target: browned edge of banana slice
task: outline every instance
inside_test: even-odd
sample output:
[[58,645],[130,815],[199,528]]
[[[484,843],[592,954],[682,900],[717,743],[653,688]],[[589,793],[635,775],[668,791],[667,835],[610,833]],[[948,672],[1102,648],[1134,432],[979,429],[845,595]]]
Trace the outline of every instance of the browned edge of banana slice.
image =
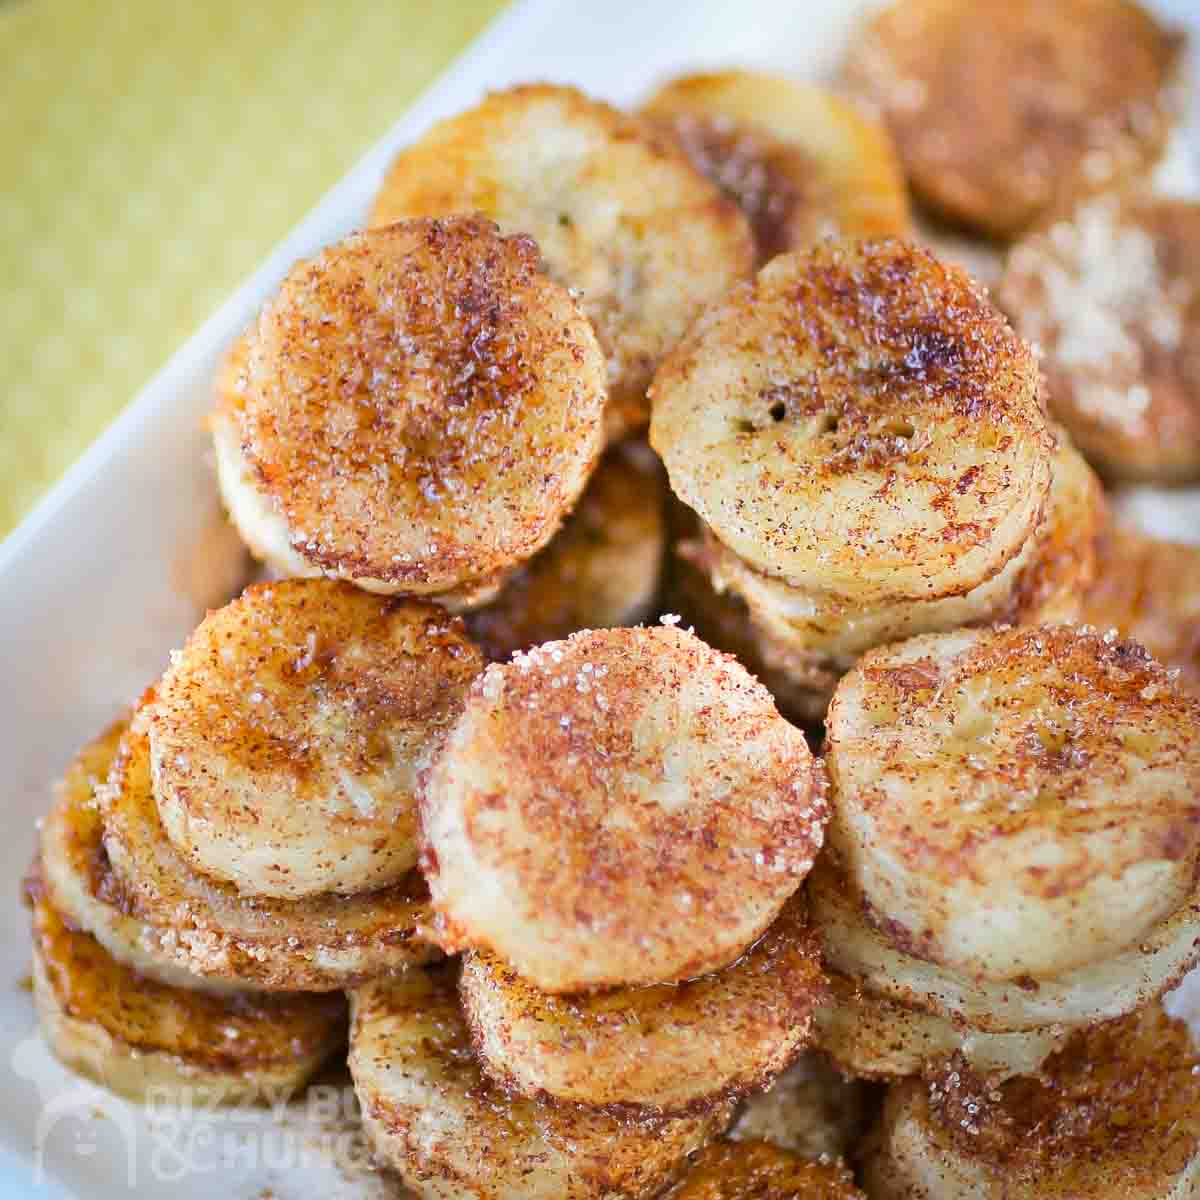
[[1124,0],[899,0],[871,19],[852,44],[844,74],[850,88],[875,106],[892,132],[913,189],[923,202],[946,218],[996,237],[1010,237],[1053,213],[1069,211],[1083,195],[1112,188],[1144,173],[1160,157],[1178,111],[1173,94],[1184,39],[1163,28],[1144,7]]
[[30,888],[33,908],[34,994],[41,1030],[51,1050],[67,1065],[131,1100],[168,1098],[206,1104],[276,1100],[301,1086],[345,1040],[345,1004],[338,995],[266,995],[241,992],[217,993],[169,987],[117,962],[92,936],[65,923],[40,886]]
[[149,746],[143,720],[137,713],[123,739],[106,783],[99,793],[104,822],[103,844],[111,865],[112,895],[130,915],[155,930],[158,951],[190,971],[275,991],[338,991],[369,978],[438,957],[437,948],[422,939],[417,931],[431,920],[427,888],[417,871],[393,887],[355,896],[324,895],[295,900],[243,897],[230,885],[193,872],[170,843],[159,819],[152,791]]
[[473,1053],[456,993],[456,968],[450,965],[432,970],[414,969],[401,976],[367,984],[351,993],[352,1019],[349,1062],[367,1134],[377,1154],[418,1195],[446,1200],[467,1195],[487,1200],[600,1200],[618,1196],[632,1200],[649,1200],[680,1175],[693,1155],[728,1125],[732,1106],[720,1105],[701,1116],[660,1119],[621,1117],[576,1105],[540,1103],[508,1095],[485,1077]]
[[796,1155],[764,1141],[729,1141],[717,1140],[700,1154],[687,1179],[669,1194],[669,1200],[866,1200],[847,1168],[840,1163],[816,1161]]
[[503,237],[491,221],[463,217],[411,221],[352,235],[295,266],[262,310],[248,345],[244,389],[222,401],[214,422],[221,482],[230,512],[249,542],[286,574],[331,574],[378,592],[432,595],[457,608],[483,601],[506,573],[546,544],[581,493],[604,441],[605,362],[590,324],[566,289],[542,274],[539,249],[528,236]]
[[1141,1200],[1192,1196],[1200,1175],[1200,1059],[1186,1025],[1168,1017],[1157,1002],[1128,1017],[1077,1035],[1035,1075],[988,1086],[960,1070],[931,1081],[912,1080],[894,1088],[886,1101],[880,1134],[865,1169],[868,1194],[881,1200],[951,1200],[957,1197],[985,1200]]
[[756,239],[759,263],[827,236],[904,236],[911,229],[907,189],[893,144],[886,130],[829,90],[761,72],[734,70],[683,76],[665,84],[642,106],[642,114],[676,137],[692,162],[737,202],[750,221]]
[[812,1013],[827,998],[818,941],[809,925],[804,897],[798,894],[756,944],[723,971],[680,983],[571,996],[552,996],[538,991],[493,955],[476,952],[466,956],[460,988],[474,1047],[486,1072],[509,1091],[619,1111],[674,1114],[706,1112],[719,1100],[734,1099],[761,1090],[796,1057],[812,1035]]
[[497,222],[504,232],[534,237],[549,275],[579,295],[581,306],[594,325],[607,361],[609,401],[606,422],[610,441],[645,425],[648,415],[646,392],[656,365],[702,310],[752,269],[754,245],[748,224],[737,206],[691,165],[675,143],[644,121],[564,86],[533,83],[490,94],[477,106],[437,124],[394,160],[371,211],[371,225],[451,213],[478,213]]

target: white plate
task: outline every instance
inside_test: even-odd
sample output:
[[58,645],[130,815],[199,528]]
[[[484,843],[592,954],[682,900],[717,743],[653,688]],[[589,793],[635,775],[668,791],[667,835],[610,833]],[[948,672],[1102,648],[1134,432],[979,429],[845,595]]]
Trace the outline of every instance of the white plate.
[[[0,654],[4,693],[0,706],[0,760],[10,764],[6,806],[8,835],[0,849],[0,877],[9,881],[0,921],[0,1195],[86,1196],[207,1197],[218,1189],[233,1197],[366,1196],[379,1191],[379,1183],[330,1163],[361,1158],[361,1149],[329,1111],[345,1098],[328,1092],[314,1112],[290,1112],[281,1124],[259,1114],[154,1119],[84,1084],[54,1063],[36,1038],[30,996],[20,987],[29,959],[26,913],[17,904],[18,881],[31,856],[34,819],[48,807],[48,787],[75,751],[162,670],[168,650],[181,643],[198,616],[197,598],[186,583],[197,549],[212,530],[217,509],[202,423],[217,358],[294,260],[358,226],[393,152],[439,118],[473,104],[485,90],[524,80],[568,81],[619,104],[631,104],[672,71],[733,63],[764,66],[811,78],[826,74],[837,61],[864,4],[826,0],[744,2],[644,0],[629,5],[526,0],[502,16],[334,190],[180,351],[0,549]],[[1147,520],[1177,530],[1186,508],[1142,496],[1139,510]],[[1200,38],[1200,19],[1193,0],[1172,0],[1159,6]]]

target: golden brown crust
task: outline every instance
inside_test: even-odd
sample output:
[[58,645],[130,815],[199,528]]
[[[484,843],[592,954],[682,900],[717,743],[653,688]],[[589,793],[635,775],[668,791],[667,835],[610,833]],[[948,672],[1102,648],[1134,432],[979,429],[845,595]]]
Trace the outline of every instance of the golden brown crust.
[[1105,529],[1100,539],[1095,584],[1084,596],[1081,619],[1103,630],[1115,627],[1122,636],[1142,643],[1161,663],[1180,672],[1180,684],[1193,694],[1200,694],[1200,548],[1161,540],[1113,523]]
[[584,632],[490,667],[473,687],[464,713],[433,770],[421,802],[422,830],[429,849],[423,863],[448,947],[490,947],[543,991],[567,992],[617,985],[669,982],[721,968],[733,960],[767,928],[810,867],[822,840],[826,810],[803,734],[780,718],[768,694],[739,664],[677,628],[667,627]]
[[[91,935],[70,928],[44,896],[33,905],[33,936],[40,1009],[50,1022],[51,1046],[72,1065],[95,1072],[111,1066],[114,1075],[100,1082],[121,1082],[125,1059],[156,1058],[175,1071],[181,1085],[190,1078],[207,1086],[225,1084],[240,1097],[253,1093],[259,1084],[289,1080],[294,1087],[344,1040],[345,1006],[341,996],[272,995],[206,992],[168,987],[116,962]],[[80,1049],[89,1042],[105,1044],[105,1057],[91,1057]]]
[[665,538],[661,472],[641,463],[628,451],[615,447],[600,462],[576,508],[548,546],[511,576],[496,600],[466,615],[467,627],[490,659],[501,662],[516,652],[581,630],[634,625],[650,616],[657,592]]
[[1083,452],[1109,477],[1171,482],[1200,478],[1200,239],[1200,203],[1173,199],[1100,197],[1081,208],[1072,219],[1021,241],[1012,251],[996,299],[1011,314],[1018,331],[1042,347],[1051,407]]
[[1176,986],[1200,959],[1200,883],[1196,884],[1186,903],[1129,947],[1107,959],[1046,978],[1025,977],[998,981],[970,976],[906,952],[907,932],[871,910],[862,897],[847,882],[832,854],[824,855],[805,883],[814,921],[822,936],[827,967],[882,998],[982,1032],[1011,1033],[1043,1029],[1050,1025],[1076,1027],[1121,1017],[1151,1002]]
[[837,972],[830,971],[830,1000],[816,1012],[816,1044],[846,1075],[875,1080],[897,1080],[918,1074],[930,1075],[956,1065],[992,1082],[1036,1071],[1048,1055],[1061,1046],[1070,1031],[1054,1023],[1040,1028],[1005,1032],[987,1032],[892,1000]]
[[995,979],[1052,975],[1104,959],[1134,943],[1171,914],[1191,895],[1200,830],[1200,710],[1140,646],[1067,625],[927,636],[869,653],[840,683],[829,712],[826,751],[835,804],[831,836],[849,878],[905,949],[957,969]]
[[463,218],[413,221],[353,235],[293,269],[260,316],[251,342],[240,404],[219,415],[233,420],[256,491],[284,522],[291,549],[313,568],[381,591],[428,594],[471,588],[529,557],[548,541],[582,490],[603,441],[604,359],[589,324],[565,289],[541,274],[538,248],[528,236],[503,238],[490,221]]
[[964,595],[929,601],[907,601],[870,607],[803,591],[751,569],[706,532],[701,547],[689,546],[687,551],[726,592],[744,597],[754,661],[766,669],[769,678],[790,680],[792,693],[805,692],[808,715],[822,718],[837,681],[862,653],[874,646],[919,634],[994,623],[1030,624],[1074,619],[1079,615],[1081,596],[1094,578],[1097,535],[1105,510],[1101,483],[1079,455],[1061,435],[1053,460],[1050,493],[1038,527],[1000,573]]
[[416,871],[394,886],[359,896],[324,895],[294,900],[243,897],[230,885],[194,872],[171,845],[158,817],[151,785],[150,755],[144,720],[136,714],[99,796],[104,822],[104,846],[112,867],[106,891],[112,902],[156,932],[159,951],[180,965],[212,978],[225,978],[276,991],[332,991],[436,957],[437,949],[420,938],[417,931],[431,919],[427,889]]
[[[132,916],[120,887],[116,884],[103,843],[103,823],[95,792],[105,783],[128,722],[122,718],[81,750],[56,790],[55,804],[40,824],[38,884],[53,907],[69,925],[93,936],[114,959],[147,977],[175,988],[186,987],[229,992],[234,986],[229,980],[195,973],[161,949],[157,930]],[[239,986],[247,990],[254,985],[246,983]]]
[[670,1194],[670,1200],[866,1200],[845,1165],[807,1160],[763,1141],[729,1141],[717,1140],[701,1153],[687,1179]]
[[482,667],[482,657],[456,621],[432,605],[376,597],[337,580],[302,579],[250,586],[240,597],[206,617],[171,661],[147,713],[155,797],[167,836],[194,869],[231,883],[245,894],[295,898],[333,891],[353,895],[397,882],[417,864],[416,780],[458,714],[468,686]]
[[448,1200],[470,1194],[485,1200],[591,1200],[618,1196],[637,1200],[657,1194],[683,1171],[688,1158],[728,1125],[730,1106],[719,1106],[703,1116],[662,1119],[622,1117],[573,1105],[551,1105],[508,1096],[485,1078],[472,1052],[467,1029],[457,1003],[453,969],[413,971],[395,979],[371,983],[353,993],[350,1064],[366,1130],[378,1157],[420,1196]]
[[1011,1200],[1131,1200],[1192,1195],[1200,1140],[1200,1060],[1187,1028],[1154,1004],[1128,1017],[1078,1034],[1035,1075],[988,1087],[962,1071],[926,1082],[912,1081],[891,1092],[885,1110],[881,1151],[868,1169],[868,1181],[881,1181],[883,1197],[967,1196]]
[[907,189],[888,133],[831,92],[764,73],[737,70],[680,77],[661,87],[642,108],[643,114],[676,138],[694,165],[732,197],[747,215],[755,235],[760,265],[779,253],[798,249],[827,236],[873,237],[906,235],[910,227]]
[[780,256],[707,313],[659,369],[653,389],[652,443],[665,460],[674,493],[697,512],[721,542],[753,568],[798,587],[863,604],[961,595],[994,576],[1019,552],[1038,519],[1049,487],[1053,444],[1045,423],[1034,356],[966,275],[905,242],[824,243],[805,253]]
[[647,124],[564,86],[526,85],[488,96],[479,106],[439,124],[395,159],[370,214],[373,226],[415,216],[477,212],[498,222],[505,231],[535,237],[548,271],[559,282],[578,291],[608,360],[608,431],[612,440],[647,421],[646,390],[657,362],[703,308],[751,269],[754,240],[737,207],[693,169],[679,150]]
[[791,1061],[810,1037],[813,1012],[826,996],[818,940],[809,927],[804,898],[794,896],[765,935],[736,962],[717,973],[678,984],[609,991],[590,995],[558,997],[539,992],[493,955],[476,952],[466,956],[460,991],[474,1046],[485,1071],[508,1090],[531,1096],[580,1103],[614,1112],[671,1114],[704,1113],[720,1100],[740,1098],[763,1089]]
[[943,216],[999,238],[1019,233],[1047,214],[1069,211],[1081,196],[1109,188],[1142,173],[1160,156],[1174,119],[1170,93],[1182,40],[1161,27],[1145,9],[1124,0],[900,0],[872,19],[853,44],[845,69],[848,85],[875,105],[893,134],[913,188],[921,200]]

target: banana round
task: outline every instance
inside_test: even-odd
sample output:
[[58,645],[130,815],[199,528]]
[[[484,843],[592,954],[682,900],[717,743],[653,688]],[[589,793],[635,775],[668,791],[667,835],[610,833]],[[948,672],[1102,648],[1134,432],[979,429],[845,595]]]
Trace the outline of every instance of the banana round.
[[890,1090],[874,1150],[865,1163],[867,1193],[879,1200],[1179,1200],[1195,1195],[1200,1180],[1200,1060],[1186,1026],[1168,1017],[1157,1003],[1123,1019],[1077,1035],[1034,1076],[984,1086],[964,1072],[932,1081],[912,1080]]
[[843,1164],[809,1160],[762,1141],[717,1141],[702,1151],[686,1181],[672,1194],[672,1200],[867,1200]]
[[[1022,549],[998,574],[965,594],[925,602],[911,601],[866,608],[830,597],[800,591],[752,568],[708,534],[704,553],[716,586],[744,597],[759,635],[760,653],[769,661],[790,665],[796,677],[841,677],[868,648],[924,633],[950,631],[965,625],[1000,621],[1022,625],[1074,619],[1080,613],[1081,599],[1095,578],[1098,535],[1106,512],[1100,480],[1065,438],[1060,436],[1052,461],[1052,482],[1042,518]],[[832,685],[823,698],[827,704]]]
[[682,983],[561,997],[539,992],[490,953],[467,955],[459,988],[474,1047],[486,1072],[509,1092],[611,1109],[643,1109],[670,1114],[707,1111],[717,1101],[760,1090],[791,1062],[811,1035],[812,1013],[826,995],[818,942],[810,929],[803,897],[794,897],[764,936],[736,962],[719,972]]
[[1146,8],[1127,0],[897,0],[873,16],[853,40],[844,72],[849,90],[873,104],[891,131],[916,197],[948,221],[997,238],[1008,238],[1057,212],[1071,211],[1084,195],[1118,187],[1144,174],[1161,155],[1178,113],[1173,94],[1183,39],[1158,23]]
[[370,891],[399,882],[418,862],[416,780],[458,714],[467,689],[484,660],[456,622],[435,606],[377,597],[333,579],[299,579],[251,586],[238,598],[207,616],[172,660],[147,711],[153,790],[164,830],[192,869],[234,885],[241,894],[289,899]]
[[987,1079],[1000,1080],[1037,1071],[1046,1058],[1063,1044],[1071,1031],[1060,1025],[1013,1032],[989,1032],[956,1023],[949,1019],[897,1003],[836,972],[830,972],[831,999],[815,1013],[815,1045],[827,1054],[845,1074],[867,1079],[890,1080],[935,1073],[950,1065],[959,1065]]
[[532,235],[550,276],[577,293],[605,352],[610,400],[607,423],[611,440],[647,421],[646,391],[659,359],[680,338],[697,315],[752,269],[754,250],[750,228],[735,204],[693,168],[680,150],[646,123],[563,86],[525,85],[490,95],[477,107],[438,124],[396,158],[373,205],[370,222],[377,226],[412,217],[477,212],[497,222],[505,232]]
[[903,236],[910,228],[907,187],[888,133],[853,106],[827,90],[766,73],[734,70],[684,76],[663,85],[640,111],[675,137],[695,166],[736,200],[749,219],[754,234],[760,263],[828,236],[864,237]]
[[417,1195],[435,1200],[639,1200],[654,1196],[682,1172],[688,1159],[729,1123],[730,1108],[723,1105],[703,1116],[641,1121],[574,1106],[541,1104],[507,1095],[486,1080],[471,1050],[467,1027],[458,1006],[453,972],[414,969],[401,977],[369,983],[351,993],[350,1067],[366,1133],[378,1157]]
[[819,928],[828,967],[883,998],[984,1032],[1007,1033],[1039,1030],[1051,1025],[1075,1027],[1118,1018],[1150,1003],[1178,984],[1200,959],[1200,885],[1194,888],[1187,902],[1133,945],[1107,959],[1046,978],[1005,981],[971,977],[902,951],[866,919],[860,901],[828,857],[816,866],[806,884],[814,924]]
[[1079,447],[1108,478],[1171,482],[1200,480],[1200,360],[1194,350],[1200,321],[1200,203],[1181,199],[1106,195],[1083,206],[1069,219],[1021,240],[1012,250],[995,296],[1021,334],[1041,347],[1051,410],[1067,427]]
[[297,1090],[345,1040],[345,1005],[340,996],[222,994],[170,987],[114,959],[92,935],[70,927],[44,894],[33,900],[33,988],[41,1032],[52,1052],[65,1064],[131,1100],[171,1101],[190,1106],[271,1101]]
[[111,870],[103,846],[103,823],[95,791],[105,783],[128,722],[120,720],[82,749],[60,783],[53,808],[43,820],[39,830],[39,877],[49,903],[72,927],[92,936],[113,959],[146,977],[170,987],[216,991],[253,990],[252,985],[199,975],[161,950],[158,930],[133,917]]
[[666,536],[660,468],[640,461],[632,448],[616,447],[601,460],[578,505],[549,545],[511,575],[496,600],[465,615],[468,630],[490,659],[501,662],[516,652],[581,630],[635,625],[650,616],[657,594]]
[[103,847],[112,872],[112,883],[127,913],[153,930],[156,943],[153,952],[196,974],[276,991],[333,991],[437,957],[438,950],[417,933],[432,919],[426,887],[416,871],[388,888],[348,897],[332,894],[289,900],[242,896],[232,885],[195,872],[173,846],[161,824],[152,790],[149,740],[145,730],[145,705],[153,702],[152,694],[144,701],[123,738],[107,780],[97,793],[104,825]]
[[803,734],[779,717],[768,692],[737,663],[679,628],[669,626],[584,632],[489,667],[473,686],[461,717],[430,774],[420,807],[427,852],[423,864],[439,919],[439,940],[448,951],[472,947],[492,950],[535,987],[553,993],[679,981],[728,966],[767,929],[809,869],[822,842],[827,810]]
[[895,601],[931,601],[965,594],[995,576],[1020,552],[1039,520],[1049,490],[1053,441],[1042,410],[1035,356],[964,273],[901,241],[830,242],[801,253],[780,256],[710,309],[660,367],[654,383],[650,440],[665,462],[673,490],[747,566],[802,592],[867,609]]
[[505,574],[547,543],[581,493],[604,441],[605,361],[591,326],[567,291],[541,273],[538,248],[529,237],[502,237],[492,223],[476,218],[417,220],[353,235],[295,266],[262,311],[248,341],[223,378],[212,423],[224,501],[248,544],[284,575],[332,575],[377,592],[437,596],[449,606],[471,606],[494,594]]
[[965,974],[997,980],[1041,979],[1100,962],[1136,944],[1191,899],[1200,839],[1200,708],[1139,645],[1062,625],[931,635],[868,653],[839,684],[828,713],[826,755],[834,803],[830,835],[850,884],[865,901],[868,915],[900,949]]

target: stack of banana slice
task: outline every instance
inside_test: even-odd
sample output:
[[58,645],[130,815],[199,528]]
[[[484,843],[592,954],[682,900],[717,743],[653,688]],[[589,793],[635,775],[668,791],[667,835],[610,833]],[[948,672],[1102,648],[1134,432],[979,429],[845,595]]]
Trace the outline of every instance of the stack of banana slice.
[[826,242],[807,252],[781,255],[705,315],[667,359],[655,379],[651,442],[665,462],[673,491],[701,518],[704,560],[717,591],[733,591],[746,604],[762,657],[807,683],[807,716],[820,719],[840,676],[869,648],[912,635],[1001,620],[1023,623],[1067,619],[1092,576],[1102,501],[1100,489],[1086,464],[1047,426],[1035,357],[964,273],[903,242]]
[[1171,988],[1196,961],[1200,919],[1194,867],[1200,844],[1200,749],[1197,707],[1140,647],[1069,625],[927,636],[869,653],[840,684],[828,717],[827,761],[832,783],[831,850],[816,873],[809,897],[843,1001],[824,1024],[822,1043],[855,1074],[912,1075],[956,1054],[981,1075],[1031,1073],[1072,1029],[1123,1016]]
[[[1050,418],[1039,359],[967,274],[912,243],[904,172],[886,132],[843,99],[768,76],[730,71],[675,80],[631,116],[562,86],[517,86],[436,127],[390,167],[367,227],[295,266],[221,364],[211,430],[228,514],[265,574],[203,621],[128,715],[80,753],[44,823],[26,891],[33,912],[34,992],[44,1036],[61,1059],[125,1094],[236,1102],[290,1093],[345,1047],[364,1128],[379,1161],[411,1193],[440,1200],[826,1200],[1191,1194],[1200,1148],[1197,1055],[1159,1001],[1200,959],[1200,703],[1194,698],[1200,557],[1115,526],[1098,477]],[[1078,621],[1118,626],[1192,673],[1185,683],[1140,645]],[[798,722],[824,723],[821,757],[779,709]],[[688,615],[649,624],[665,593]]]

